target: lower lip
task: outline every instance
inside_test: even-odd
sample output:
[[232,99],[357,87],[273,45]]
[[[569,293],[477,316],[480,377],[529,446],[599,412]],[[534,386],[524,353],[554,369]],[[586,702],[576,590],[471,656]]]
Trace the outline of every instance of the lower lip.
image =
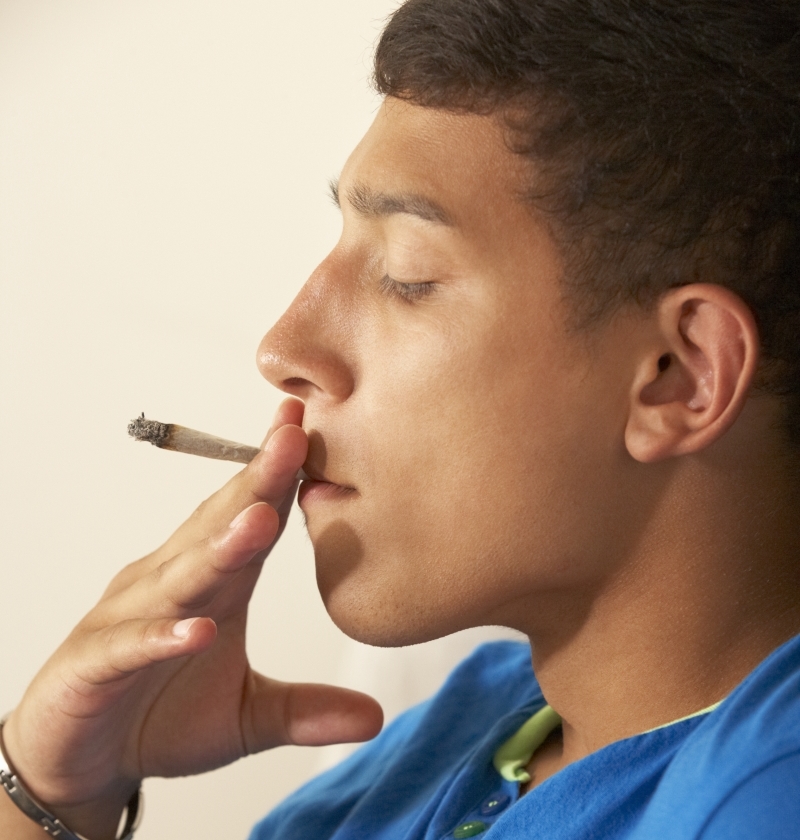
[[332,501],[341,500],[353,495],[355,491],[354,489],[323,481],[310,480],[306,480],[301,482],[298,492],[298,503],[301,507],[306,504],[324,501]]

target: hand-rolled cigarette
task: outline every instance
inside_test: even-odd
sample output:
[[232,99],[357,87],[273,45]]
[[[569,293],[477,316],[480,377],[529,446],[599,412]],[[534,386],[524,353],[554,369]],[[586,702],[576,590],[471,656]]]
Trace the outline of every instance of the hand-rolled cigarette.
[[[127,433],[138,441],[147,441],[159,448],[216,459],[247,464],[261,451],[259,448],[221,438],[176,424],[168,424],[153,420],[146,419],[144,414],[129,423]],[[298,475],[299,480],[309,478],[301,469]]]

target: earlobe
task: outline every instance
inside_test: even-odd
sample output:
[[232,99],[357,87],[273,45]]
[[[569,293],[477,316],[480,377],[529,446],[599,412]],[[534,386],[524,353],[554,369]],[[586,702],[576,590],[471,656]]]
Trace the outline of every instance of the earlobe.
[[630,410],[625,432],[625,442],[629,454],[640,462],[649,463],[702,450],[723,435],[734,422],[743,408],[758,365],[759,337],[754,318],[749,308],[737,295],[721,286],[709,284],[693,284],[670,291],[662,297],[653,316],[653,340],[646,345],[632,384]]

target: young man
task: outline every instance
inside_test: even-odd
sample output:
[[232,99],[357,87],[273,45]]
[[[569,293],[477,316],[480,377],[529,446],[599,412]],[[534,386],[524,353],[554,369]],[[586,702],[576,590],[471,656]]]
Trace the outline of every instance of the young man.
[[[202,507],[160,550],[125,569],[36,679],[3,730],[6,751],[22,785],[69,828],[94,840],[112,837],[126,802],[131,823],[141,778],[201,772],[277,744],[369,739],[380,729],[380,711],[369,698],[337,688],[278,684],[250,670],[244,650],[246,606],[268,548],[288,515],[300,465],[311,477],[297,494],[315,549],[319,590],[334,621],[356,639],[379,645],[409,645],[479,624],[503,624],[527,633],[531,647],[505,642],[483,648],[456,671],[436,698],[404,716],[346,763],[298,792],[254,830],[253,838],[619,837],[680,838],[796,837],[800,827],[800,527],[797,514],[800,389],[800,188],[800,7],[773,0],[763,3],[596,0],[408,0],[390,21],[376,53],[376,80],[386,102],[333,189],[345,219],[342,238],[259,348],[265,378],[288,393],[261,456]],[[0,801],[2,836],[40,838],[42,829],[5,796]]]

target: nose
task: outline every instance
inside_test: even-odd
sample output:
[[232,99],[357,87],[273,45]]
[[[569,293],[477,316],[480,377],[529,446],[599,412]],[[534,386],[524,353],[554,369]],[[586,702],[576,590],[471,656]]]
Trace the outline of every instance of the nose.
[[259,345],[257,362],[261,374],[276,387],[307,402],[315,400],[345,401],[353,391],[355,383],[351,354],[354,314],[353,301],[347,301],[347,283],[338,275],[342,267],[332,255],[316,269],[287,310],[264,337]]

